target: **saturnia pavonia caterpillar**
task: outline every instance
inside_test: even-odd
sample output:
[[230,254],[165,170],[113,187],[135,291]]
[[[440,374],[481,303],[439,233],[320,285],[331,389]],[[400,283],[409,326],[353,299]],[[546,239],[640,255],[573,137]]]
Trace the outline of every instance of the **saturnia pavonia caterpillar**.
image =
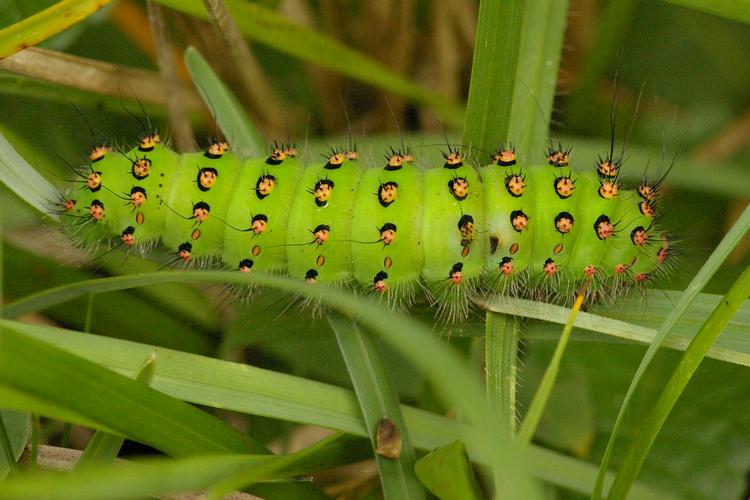
[[363,168],[355,151],[332,150],[326,162],[304,166],[291,146],[275,145],[269,157],[241,160],[230,151],[226,143],[215,141],[203,152],[178,154],[161,144],[157,134],[148,134],[130,152],[117,154],[104,145],[90,152],[90,162],[61,204],[67,228],[87,244],[118,238],[122,247],[147,247],[159,241],[174,254],[173,261],[190,263],[220,260],[221,265],[244,272],[284,273],[309,283],[352,283],[395,304],[408,304],[422,287],[444,313],[453,318],[465,315],[471,295],[477,292],[506,293],[546,300],[568,296],[588,280],[591,292],[616,292],[638,286],[661,274],[670,254],[669,239],[655,227],[656,201],[663,176],[653,183],[644,182],[635,189],[625,189],[618,180],[622,161],[611,154],[597,162],[593,171],[577,172],[570,167],[570,149],[549,148],[546,165],[521,165],[512,148],[500,148],[489,164],[476,169],[465,162],[458,150],[449,147],[442,166],[420,170],[409,152],[391,150],[382,168]]

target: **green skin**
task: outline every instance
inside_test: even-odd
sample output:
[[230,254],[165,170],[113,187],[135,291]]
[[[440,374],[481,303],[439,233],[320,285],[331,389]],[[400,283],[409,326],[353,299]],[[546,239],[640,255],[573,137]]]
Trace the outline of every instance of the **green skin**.
[[[359,186],[358,193],[353,205],[354,209],[351,220],[352,234],[352,253],[355,281],[365,284],[373,284],[378,273],[387,273],[389,289],[409,294],[416,288],[423,265],[424,258],[421,246],[422,234],[422,208],[423,204],[422,185],[422,174],[410,163],[406,163],[396,170],[380,169],[372,169],[365,171]],[[381,187],[390,183],[396,183],[396,199],[386,206],[381,205],[379,192]],[[381,229],[389,223],[395,226],[395,236],[390,244],[385,244],[381,239]]]
[[[478,171],[468,165],[447,165],[422,172],[406,161],[400,168],[365,169],[354,160],[304,166],[292,156],[275,163],[265,158],[240,161],[230,153],[212,159],[202,153],[177,155],[159,144],[151,151],[132,150],[125,155],[111,153],[90,167],[101,174],[102,186],[96,193],[83,186],[69,196],[77,202],[66,220],[70,231],[89,243],[119,236],[129,226],[138,244],[160,241],[176,255],[183,244],[190,243],[190,261],[220,258],[226,267],[237,269],[240,261],[251,259],[255,271],[284,272],[310,282],[345,282],[354,279],[362,288],[385,295],[396,304],[412,296],[421,280],[441,306],[462,312],[476,286],[495,292],[535,296],[564,295],[579,288],[593,265],[593,289],[631,284],[659,271],[661,242],[651,217],[641,214],[637,193],[625,189],[609,200],[598,195],[601,180],[595,172],[572,172],[568,167],[487,165]],[[608,238],[599,238],[593,226],[601,215],[609,216],[615,232]],[[210,189],[199,190],[198,171],[208,166],[219,173]],[[151,161],[151,171],[145,179],[134,179],[131,162],[145,157]],[[378,188],[387,183],[397,183],[396,200],[384,207]],[[574,185],[569,197],[557,196],[556,178],[569,176]],[[147,201],[136,209],[128,195],[135,185],[147,190]],[[89,208],[95,198],[105,205],[105,219],[96,222],[89,215]],[[514,197],[505,183],[511,175],[523,176],[525,187]],[[259,178],[271,174],[276,181],[268,195],[258,197]],[[527,226],[519,231],[510,223],[513,211],[522,211],[527,217]],[[564,212],[572,215],[573,225],[561,233],[554,219]],[[211,207],[207,220],[200,222],[194,216],[194,207],[201,202]],[[395,228],[395,237],[386,245],[381,230],[388,223]],[[262,231],[253,231],[253,216],[266,216]],[[327,239],[316,242],[315,228],[328,226]],[[470,215],[474,229],[462,232],[458,226]],[[323,181],[334,184],[323,199],[318,188]],[[644,228],[646,237],[634,242],[633,229]],[[502,263],[512,263],[510,272]]]
[[[288,158],[276,165],[267,163],[266,159],[247,159],[242,166],[241,173],[235,185],[231,187],[233,193],[225,221],[222,261],[229,268],[236,268],[241,260],[251,258],[254,263],[253,268],[264,272],[280,272],[287,268],[286,249],[288,229],[288,218],[297,186],[297,181],[302,173],[303,167],[297,158]],[[257,187],[260,177],[272,175],[277,181],[271,193],[261,199],[257,194]],[[260,214],[268,218],[265,229],[258,233],[252,231],[252,219]],[[253,255],[253,248],[260,253]]]

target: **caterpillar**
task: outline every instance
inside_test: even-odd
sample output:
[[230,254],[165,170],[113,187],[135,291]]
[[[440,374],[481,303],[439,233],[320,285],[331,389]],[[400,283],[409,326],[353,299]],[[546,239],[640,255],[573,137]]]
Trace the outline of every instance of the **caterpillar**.
[[422,288],[442,315],[455,319],[467,315],[470,298],[478,292],[502,293],[560,302],[588,281],[590,293],[614,293],[638,287],[666,272],[671,251],[669,237],[657,227],[657,201],[664,176],[628,189],[620,181],[621,159],[610,153],[597,161],[592,171],[571,169],[571,149],[549,147],[546,165],[524,165],[517,159],[513,146],[501,146],[486,165],[476,168],[468,164],[457,148],[448,146],[442,166],[419,168],[408,150],[390,149],[381,167],[365,168],[354,149],[331,149],[324,162],[304,166],[292,145],[275,144],[267,157],[240,160],[223,141],[214,141],[202,152],[177,154],[161,143],[158,133],[147,133],[131,151],[118,152],[103,144],[90,150],[89,163],[61,198],[58,209],[65,217],[65,228],[87,245],[113,240],[126,249],[151,247],[159,241],[172,255],[171,263],[213,263],[242,272],[284,273],[308,283],[348,283],[395,306],[408,306]]

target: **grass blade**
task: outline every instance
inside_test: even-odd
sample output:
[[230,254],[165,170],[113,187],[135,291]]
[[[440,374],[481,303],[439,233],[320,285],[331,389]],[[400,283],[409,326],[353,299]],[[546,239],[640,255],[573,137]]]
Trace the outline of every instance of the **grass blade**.
[[520,42],[523,32],[524,2],[520,0],[511,0],[503,2],[480,2],[470,85],[467,108],[463,131],[463,143],[483,151],[490,151],[497,147],[499,143],[507,143],[513,99],[518,82],[517,77],[517,67],[520,54]]
[[655,404],[638,426],[638,431],[621,464],[607,498],[621,499],[626,497],[654,441],[672,408],[704,358],[709,348],[720,334],[745,300],[750,294],[750,267],[748,267],[733,285],[704,324],[687,349]]
[[523,64],[517,68],[517,81],[513,97],[507,139],[517,145],[517,153],[522,160],[528,163],[542,160],[549,140],[549,129],[560,61],[567,18],[568,0],[538,0],[534,2],[528,2],[525,9],[519,59]]
[[[44,326],[3,321],[0,327],[7,325],[29,337],[38,339],[128,376],[136,373],[144,358],[155,351],[160,362],[156,366],[152,387],[170,396],[197,404],[250,414],[336,429],[358,436],[369,438],[355,394],[351,391],[336,386],[255,367],[138,343]],[[472,460],[489,466],[491,458],[486,447],[471,439],[475,435],[466,431],[464,423],[402,404],[401,409],[414,446],[423,449],[433,449],[463,439]],[[591,492],[598,471],[594,465],[531,444],[528,450],[528,459],[536,465],[532,471],[540,479],[586,494]],[[633,492],[644,498],[664,498],[665,494],[637,484]]]
[[457,441],[435,450],[418,460],[415,466],[416,474],[425,486],[437,497],[444,500],[480,500],[482,496],[478,487],[471,464],[468,459],[465,446],[461,442]]
[[0,30],[0,59],[4,58],[28,47],[39,43],[86,18],[108,4],[112,0],[64,0],[12,25]]
[[[358,399],[365,425],[369,432],[377,463],[384,497],[396,499],[403,498],[425,498],[424,491],[414,472],[416,457],[400,408],[398,398],[376,344],[366,332],[361,331],[355,323],[337,315],[329,314],[328,321],[334,332],[342,355],[348,370]],[[379,423],[384,417],[393,422],[400,435],[400,452],[397,457],[387,457],[377,453],[378,444],[377,436]]]
[[0,134],[0,181],[31,206],[46,216],[58,219],[57,215],[50,212],[50,203],[57,199],[60,192],[20,156],[2,134]]
[[527,444],[532,440],[557,377],[563,354],[572,333],[574,321],[583,303],[585,296],[585,291],[590,281],[587,281],[583,288],[579,291],[574,305],[555,349],[553,356],[546,369],[541,382],[534,396],[527,412],[522,422],[518,435],[521,442]]
[[520,327],[516,319],[505,314],[500,314],[489,311],[486,316],[485,357],[486,383],[487,395],[494,410],[503,424],[510,430],[515,431],[517,415],[516,404],[518,343]]
[[135,462],[112,464],[96,464],[64,474],[39,471],[20,475],[13,479],[0,483],[0,497],[19,499],[54,498],[101,499],[140,498],[203,490],[226,484],[229,477],[231,482],[247,484],[260,480],[280,480],[349,463],[365,457],[369,451],[365,440],[339,434],[323,440],[295,453],[286,456],[238,454],[206,455],[177,459],[152,458]]
[[190,73],[192,79],[202,97],[211,111],[219,126],[236,152],[243,157],[260,156],[265,149],[263,139],[244,110],[235,97],[214,72],[208,63],[195,48],[189,46],[184,55],[185,63]]
[[40,399],[84,416],[108,430],[121,434],[175,456],[215,452],[245,452],[252,451],[264,453],[265,449],[223,422],[181,401],[176,400],[136,382],[41,341],[30,338],[7,324],[0,333],[0,386]]
[[536,491],[528,479],[524,461],[518,458],[520,451],[510,444],[510,435],[498,426],[488,410],[484,394],[473,375],[459,355],[436,339],[429,329],[408,316],[388,311],[390,322],[383,322],[383,309],[343,291],[323,286],[311,287],[305,283],[275,276],[256,274],[248,275],[223,271],[209,272],[191,271],[187,272],[162,272],[100,279],[71,284],[46,291],[8,305],[4,311],[6,315],[27,311],[85,294],[132,287],[176,282],[193,283],[256,284],[299,295],[335,309],[349,317],[356,317],[359,324],[374,332],[425,374],[447,405],[473,409],[465,416],[476,428],[463,438],[465,442],[473,441],[487,453],[495,470],[501,477],[496,486],[504,489],[508,492],[535,499]]
[[[672,311],[682,292],[658,290],[648,294],[645,301],[640,297],[623,297],[618,305],[618,310],[608,310],[602,306],[593,306],[592,310],[602,309],[608,316],[579,312],[574,324],[576,328],[604,334],[616,339],[651,344],[656,336],[657,330],[651,327],[624,321],[617,318],[649,325],[659,325]],[[545,323],[532,322],[526,325],[526,334],[553,340],[559,338],[559,330],[551,325],[556,324],[564,325],[570,314],[570,309],[555,305],[510,297],[497,296],[481,302],[480,306],[497,313],[539,320]],[[708,357],[745,366],[750,366],[750,301],[746,301],[725,332],[708,351]],[[722,298],[718,295],[700,294],[677,324],[674,333],[664,340],[663,347],[679,350],[685,350],[707,317]],[[648,312],[642,311],[644,304],[648,304]]]
[[698,294],[741,240],[750,228],[750,205],[748,205],[735,223],[690,283],[671,313],[663,322],[637,369],[622,403],[600,465],[600,470],[596,487],[592,496],[594,500],[601,498],[604,478],[613,449],[615,441],[621,428],[632,397],[642,377],[656,353],[677,322],[685,313]]
[[[97,463],[112,463],[118,454],[124,441],[123,437],[107,433],[102,430],[97,430],[87,445],[86,448],[77,463],[77,467],[86,466]],[[156,358],[155,353],[151,353],[142,366],[135,375],[135,380],[143,383],[149,385],[154,373],[154,365]]]

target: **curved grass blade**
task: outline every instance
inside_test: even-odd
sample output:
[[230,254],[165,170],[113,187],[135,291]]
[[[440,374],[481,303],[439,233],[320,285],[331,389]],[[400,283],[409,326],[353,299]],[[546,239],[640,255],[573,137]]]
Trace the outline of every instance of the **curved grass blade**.
[[[708,351],[708,357],[745,366],[750,366],[750,301],[746,301],[739,313],[728,327],[725,332]],[[504,296],[497,296],[477,302],[480,306],[496,313],[539,320],[546,323],[565,325],[571,309],[551,304]],[[647,344],[651,344],[656,336],[656,329],[609,317],[580,311],[573,325],[578,328],[607,335],[619,339]],[[639,312],[638,305],[643,301],[641,297],[633,298],[624,297],[618,307],[621,311],[605,311],[609,314],[632,321],[645,322],[649,324],[659,324],[670,314],[681,292],[662,291],[648,294],[648,316]],[[699,294],[689,309],[677,324],[676,331],[664,340],[664,347],[680,350],[685,350],[705,319],[720,300],[721,296],[708,294]],[[555,339],[559,338],[559,330],[548,325],[534,324],[529,327],[546,338]]]
[[622,499],[626,497],[655,439],[677,400],[703,360],[709,348],[724,329],[730,320],[750,294],[750,267],[748,267],[735,282],[706,321],[681,358],[679,363],[656,402],[638,426],[638,432],[632,442],[618,471],[607,498]]
[[[334,332],[342,355],[348,370],[358,399],[365,425],[369,432],[377,463],[384,497],[394,499],[425,498],[424,491],[414,472],[416,457],[401,411],[397,395],[377,347],[370,335],[360,330],[355,322],[331,313],[327,319]],[[395,444],[400,451],[396,456],[387,457],[378,452],[378,443],[379,423],[385,418],[392,422],[399,435]]]
[[436,339],[428,329],[416,321],[402,314],[389,312],[390,321],[384,324],[382,308],[342,291],[322,286],[311,287],[305,283],[268,275],[245,275],[229,272],[196,272],[163,272],[86,281],[55,288],[6,306],[5,313],[12,315],[24,310],[33,310],[40,306],[46,306],[84,294],[154,284],[181,282],[201,283],[218,282],[229,284],[256,284],[303,296],[335,309],[376,333],[425,374],[427,379],[437,388],[446,403],[472,409],[465,416],[477,429],[465,437],[465,441],[475,441],[491,459],[491,463],[497,476],[496,487],[525,498],[536,498],[537,492],[528,479],[524,461],[519,455],[521,451],[511,443],[507,429],[501,429],[489,412],[484,395],[470,371],[456,353]]
[[236,98],[215,73],[202,55],[194,47],[188,47],[184,55],[185,63],[193,81],[223,132],[226,136],[233,148],[242,157],[258,156],[262,154],[265,142]]
[[108,4],[112,0],[62,0],[54,5],[12,25],[0,30],[0,59],[4,58],[28,47],[39,43],[86,18]]
[[135,462],[112,464],[98,464],[64,474],[41,471],[20,475],[13,479],[0,483],[0,498],[26,499],[46,498],[51,499],[99,499],[141,498],[210,489],[231,481],[246,485],[261,480],[282,480],[348,463],[364,457],[368,450],[363,439],[337,434],[287,456],[237,454],[205,455],[176,459],[151,458]]
[[5,137],[0,132],[0,181],[31,206],[46,216],[58,219],[57,215],[49,210],[50,203],[57,198],[60,192],[19,155]]
[[110,431],[121,434],[175,456],[216,452],[266,452],[265,448],[223,422],[194,407],[158,392],[138,382],[113,372],[46,343],[29,337],[6,324],[0,332],[0,385],[11,390],[40,399],[84,416]]
[[[118,454],[124,441],[123,437],[111,434],[101,430],[97,430],[87,445],[83,453],[77,463],[77,467],[86,466],[98,463],[112,463]],[[146,359],[144,363],[135,374],[135,380],[143,383],[149,385],[154,373],[154,364],[157,356],[152,352]]]
[[637,369],[621,405],[601,462],[596,486],[591,498],[599,500],[602,494],[604,478],[614,446],[616,440],[625,418],[633,395],[643,375],[650,364],[657,351],[678,321],[685,313],[698,294],[745,235],[750,229],[750,205],[748,205],[688,286],[670,315],[664,320]]
[[[355,394],[351,391],[332,385],[251,366],[139,343],[56,328],[3,320],[0,327],[8,325],[27,336],[38,339],[130,377],[136,373],[144,358],[154,351],[158,357],[152,387],[164,393],[192,403],[244,413],[336,429],[358,436],[369,438]],[[594,485],[597,469],[593,465],[532,444],[528,449],[529,460],[535,465],[531,472],[538,478],[572,490],[588,494]],[[464,423],[402,404],[401,411],[415,447],[429,450],[476,435],[467,431]],[[487,465],[492,462],[486,447],[470,439],[465,442],[472,461]],[[633,491],[640,498],[664,499],[667,495],[637,483]]]
[[482,496],[466,453],[466,449],[463,443],[457,441],[435,450],[418,460],[415,466],[415,472],[424,485],[437,497],[444,500],[480,500]]

